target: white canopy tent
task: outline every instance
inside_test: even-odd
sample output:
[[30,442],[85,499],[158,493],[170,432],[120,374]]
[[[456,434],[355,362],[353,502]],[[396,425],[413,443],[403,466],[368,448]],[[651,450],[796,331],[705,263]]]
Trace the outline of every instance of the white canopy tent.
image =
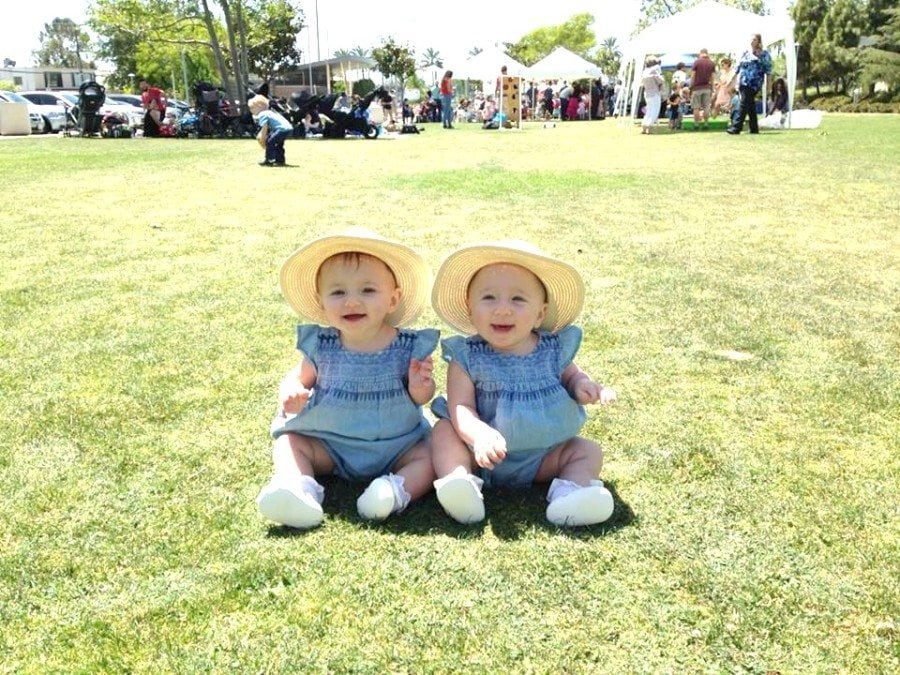
[[496,79],[499,75],[502,66],[507,66],[508,76],[527,77],[528,68],[514,59],[497,47],[490,47],[469,58],[460,65],[451,65],[447,68],[452,71],[454,79],[467,79],[484,81],[486,87],[492,88]]
[[564,47],[558,46],[551,53],[528,68],[528,76],[534,79],[561,79],[574,80],[586,78],[594,79],[602,76],[602,71],[597,65],[585,59]]
[[705,47],[709,52],[742,55],[749,47],[751,34],[760,33],[766,46],[783,42],[786,61],[789,104],[786,126],[790,127],[790,113],[793,109],[796,78],[796,52],[794,38],[794,22],[788,15],[774,16],[763,16],[721,4],[712,0],[706,0],[679,13],[658,21],[644,30],[625,46],[619,75],[621,90],[616,102],[616,113],[623,121],[626,117],[626,103],[631,102],[632,116],[636,116],[640,93],[640,74],[647,56],[668,52],[695,53]]

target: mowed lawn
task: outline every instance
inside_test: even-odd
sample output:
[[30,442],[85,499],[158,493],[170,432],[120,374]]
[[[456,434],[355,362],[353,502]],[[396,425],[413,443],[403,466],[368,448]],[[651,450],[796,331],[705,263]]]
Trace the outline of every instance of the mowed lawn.
[[[720,131],[643,135],[612,120],[497,132],[470,126],[381,140],[287,141],[288,169],[261,168],[255,141],[34,138],[0,140],[0,514],[0,672],[409,672],[617,672],[886,673],[900,669],[900,319],[900,116],[828,115],[819,129],[730,137]],[[602,526],[562,531],[544,521],[544,487],[521,493],[488,492],[486,522],[463,528],[445,516],[432,495],[381,525],[359,520],[354,502],[362,487],[326,478],[325,523],[308,533],[268,525],[256,512],[254,498],[270,472],[268,425],[281,375],[296,362],[293,316],[277,287],[278,266],[299,244],[350,225],[363,225],[421,249],[434,270],[454,247],[487,239],[526,238],[577,266],[588,285],[579,365],[620,394],[615,407],[591,407],[584,433],[604,446],[604,478],[617,499],[614,517]],[[430,308],[415,325],[440,325]],[[447,371],[436,353],[439,390]]]

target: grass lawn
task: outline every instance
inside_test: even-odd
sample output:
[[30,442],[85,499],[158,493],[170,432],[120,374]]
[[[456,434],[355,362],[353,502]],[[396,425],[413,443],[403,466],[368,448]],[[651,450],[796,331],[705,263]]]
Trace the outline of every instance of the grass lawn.
[[[473,126],[394,139],[287,142],[288,169],[258,168],[261,152],[253,141],[35,138],[0,140],[3,182],[0,254],[0,672],[763,672],[886,673],[900,669],[900,318],[900,116],[827,115],[820,129],[730,137],[722,132],[640,133],[609,120],[492,133]],[[591,408],[584,432],[605,447],[604,477],[618,502],[612,521],[593,528],[562,531],[544,521],[544,490],[487,494],[488,519],[476,528],[455,525],[431,496],[380,526],[359,520],[354,504],[362,487],[326,479],[326,523],[307,534],[269,525],[258,516],[253,499],[270,474],[268,425],[281,375],[296,362],[293,316],[277,289],[279,263],[301,243],[349,225],[365,225],[421,248],[434,269],[459,244],[497,238],[527,238],[576,265],[588,287],[579,365],[620,393],[614,408]],[[416,325],[439,325],[430,309]]]

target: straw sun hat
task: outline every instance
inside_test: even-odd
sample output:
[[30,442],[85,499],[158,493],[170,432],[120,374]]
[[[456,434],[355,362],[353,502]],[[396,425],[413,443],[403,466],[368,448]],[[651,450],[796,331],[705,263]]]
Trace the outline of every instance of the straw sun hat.
[[462,333],[469,335],[476,332],[470,318],[467,303],[468,289],[473,277],[482,268],[490,264],[507,263],[518,265],[532,272],[544,285],[547,295],[547,312],[540,328],[553,333],[573,322],[580,312],[584,302],[584,284],[578,271],[567,263],[554,259],[527,242],[515,241],[498,241],[465,247],[451,254],[442,264],[436,276],[432,296],[433,307],[438,315],[447,323]]
[[319,268],[326,259],[337,254],[353,252],[367,254],[380,259],[390,268],[401,291],[401,295],[397,308],[385,318],[393,326],[403,326],[413,322],[420,313],[427,301],[431,278],[430,271],[422,257],[414,250],[402,244],[390,241],[368,230],[356,228],[341,234],[322,237],[296,250],[283,264],[280,274],[280,283],[283,295],[292,308],[300,315],[322,325],[327,325],[326,313],[320,306],[316,283]]

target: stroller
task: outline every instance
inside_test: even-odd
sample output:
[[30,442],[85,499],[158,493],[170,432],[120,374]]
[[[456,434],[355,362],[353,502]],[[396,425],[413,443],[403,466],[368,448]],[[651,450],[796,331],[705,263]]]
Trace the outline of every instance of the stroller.
[[234,112],[220,89],[210,83],[201,81],[194,85],[196,122],[189,126],[187,133],[201,137],[251,137],[255,135],[252,118],[248,113],[240,114]]
[[325,113],[332,123],[325,126],[324,136],[328,138],[344,138],[347,134],[363,136],[368,139],[375,139],[379,134],[379,128],[369,121],[368,108],[376,97],[380,100],[390,95],[385,88],[379,87],[368,94],[352,107],[349,112],[341,110],[332,110]]
[[80,86],[77,107],[77,115],[80,132],[82,136],[86,136],[100,133],[102,117],[99,112],[105,101],[105,87],[94,81],[86,81]]

